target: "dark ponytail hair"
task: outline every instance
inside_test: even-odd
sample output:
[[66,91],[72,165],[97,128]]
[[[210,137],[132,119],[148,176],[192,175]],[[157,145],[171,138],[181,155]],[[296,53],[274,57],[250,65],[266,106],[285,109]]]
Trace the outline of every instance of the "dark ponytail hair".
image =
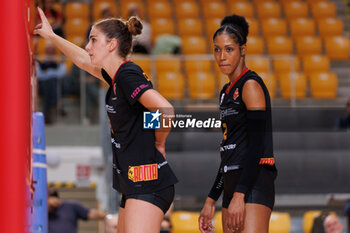
[[106,35],[107,39],[110,40],[114,38],[118,41],[118,53],[120,57],[126,58],[129,53],[130,53],[132,45],[132,36],[135,36],[141,34],[143,26],[140,20],[136,16],[132,16],[125,22],[120,19],[113,18],[109,19],[102,20],[93,25],[98,28],[102,33]]
[[246,20],[243,16],[235,15],[236,14],[233,15],[224,17],[222,21],[221,20],[221,25],[219,29],[214,33],[213,40],[215,40],[216,36],[225,33],[231,36],[231,37],[237,44],[242,45],[246,44],[249,30],[249,26]]

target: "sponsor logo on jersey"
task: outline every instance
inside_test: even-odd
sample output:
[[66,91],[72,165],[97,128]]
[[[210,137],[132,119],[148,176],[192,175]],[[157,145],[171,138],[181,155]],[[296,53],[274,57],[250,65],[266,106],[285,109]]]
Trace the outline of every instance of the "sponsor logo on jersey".
[[110,113],[116,113],[115,108],[114,110],[113,106],[111,106],[107,104],[105,106],[107,111]]
[[122,148],[121,147],[120,143],[116,142],[117,141],[113,138],[111,138],[111,143],[118,149]]
[[160,168],[166,165],[167,164],[169,163],[166,161],[165,161],[163,162],[159,164],[158,163],[158,168]]
[[233,98],[235,101],[239,96],[239,90],[237,87],[234,93]]
[[221,152],[229,150],[232,150],[236,148],[236,144],[228,144],[230,145],[221,146],[220,149]]
[[161,126],[161,122],[160,117],[162,113],[159,112],[159,110],[155,111],[157,112],[153,112],[145,111],[143,114],[143,128],[146,129],[159,129]]
[[229,171],[231,171],[235,170],[240,169],[240,166],[238,165],[231,165],[229,166],[225,165],[224,167],[220,169],[221,172],[226,173]]
[[141,91],[143,89],[149,86],[149,84],[141,84],[140,86],[135,89],[131,95],[131,99],[132,97],[134,99]]
[[128,173],[128,177],[131,181],[136,182],[146,181],[157,180],[158,178],[158,164],[147,164],[149,165],[131,166],[129,168]]
[[222,108],[220,111],[220,119],[222,119],[226,117],[226,116],[235,115],[239,114],[239,111],[235,110],[237,109],[229,108]]
[[270,165],[271,166],[275,164],[274,158],[261,158],[259,164],[262,165],[267,164],[265,165]]

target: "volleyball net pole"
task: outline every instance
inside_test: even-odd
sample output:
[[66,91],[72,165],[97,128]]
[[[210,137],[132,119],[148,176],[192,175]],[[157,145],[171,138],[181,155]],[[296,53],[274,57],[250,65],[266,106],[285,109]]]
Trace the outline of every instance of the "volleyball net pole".
[[30,0],[12,0],[10,1],[0,1],[0,24],[1,26],[0,35],[0,106],[1,110],[0,115],[0,211],[0,232],[19,233],[28,232],[26,228],[27,224],[25,211],[26,205],[26,186],[30,185],[31,179],[31,114],[32,108],[30,68],[30,52],[28,28],[29,22],[28,15]]

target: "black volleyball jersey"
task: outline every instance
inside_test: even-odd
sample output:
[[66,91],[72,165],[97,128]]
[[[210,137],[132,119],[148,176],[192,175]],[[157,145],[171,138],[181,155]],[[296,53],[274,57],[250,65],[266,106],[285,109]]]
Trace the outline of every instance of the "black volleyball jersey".
[[237,80],[233,83],[224,85],[224,86],[220,93],[220,116],[223,135],[223,139],[220,146],[221,160],[221,169],[225,172],[229,166],[236,166],[240,168],[243,168],[245,157],[248,148],[247,131],[247,109],[242,99],[242,90],[245,83],[250,79],[252,79],[258,82],[262,88],[265,96],[266,112],[266,124],[264,142],[264,153],[261,155],[260,164],[264,165],[273,166],[274,164],[273,152],[272,129],[271,106],[269,93],[263,81],[255,72],[251,71],[246,68],[245,70]]
[[[263,153],[259,155],[259,165],[268,169],[276,170],[273,151],[272,130],[271,106],[269,93],[262,79],[254,72],[246,68],[236,80],[235,82],[226,84],[220,92],[220,116],[223,135],[223,139],[220,145],[221,164],[214,184],[208,196],[215,200],[218,199],[223,189],[223,174],[232,170],[244,169],[244,163],[248,156],[248,146],[255,146],[253,145],[249,145],[248,138],[247,109],[242,99],[242,92],[244,84],[251,79],[257,81],[262,88],[265,96],[266,112],[266,121],[264,137],[264,146]],[[247,180],[243,178],[242,180]]]
[[177,179],[167,162],[159,151],[155,147],[155,130],[143,130],[143,112],[149,110],[136,100],[147,90],[152,89],[152,84],[146,75],[140,67],[132,62],[126,61],[120,66],[113,79],[102,69],[103,78],[107,81],[110,86],[106,95],[106,108],[111,127],[111,138],[113,154],[113,187],[120,192],[124,194],[135,194],[150,193],[161,189],[176,183]]

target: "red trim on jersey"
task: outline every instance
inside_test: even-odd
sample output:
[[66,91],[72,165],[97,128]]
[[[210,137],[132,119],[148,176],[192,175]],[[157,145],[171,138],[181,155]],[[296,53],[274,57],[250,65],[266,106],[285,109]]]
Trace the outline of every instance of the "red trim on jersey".
[[245,73],[249,71],[250,70],[246,67],[243,71],[238,77],[237,79],[236,77],[236,80],[230,84],[230,85],[226,90],[226,94],[228,94],[234,85]]
[[131,62],[131,60],[127,60],[123,62],[118,68],[115,73],[114,77],[112,81],[112,86],[114,83],[114,81],[118,71],[120,67],[126,63]]

